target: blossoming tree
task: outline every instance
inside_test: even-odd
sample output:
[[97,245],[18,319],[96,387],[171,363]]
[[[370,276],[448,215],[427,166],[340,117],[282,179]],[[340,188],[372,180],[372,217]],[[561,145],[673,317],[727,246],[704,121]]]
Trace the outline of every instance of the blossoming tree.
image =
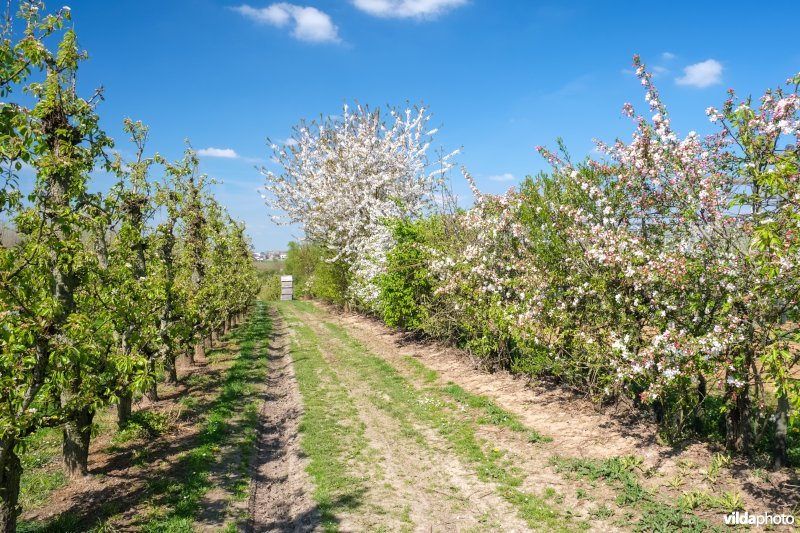
[[[716,134],[702,137],[693,132],[679,138],[648,72],[636,57],[635,64],[644,88],[650,117],[638,116],[630,103],[622,108],[636,126],[631,142],[597,143],[605,158],[574,164],[562,148],[561,155],[543,148],[539,151],[554,166],[550,176],[541,175],[502,196],[476,193],[475,208],[456,216],[462,229],[453,243],[430,251],[430,270],[436,281],[436,305],[448,306],[467,347],[522,371],[556,376],[602,397],[623,393],[651,406],[671,438],[682,437],[688,425],[700,430],[709,422],[703,411],[708,394],[719,392],[724,400],[724,431],[728,448],[748,453],[757,438],[771,428],[774,435],[776,465],[785,465],[788,413],[798,403],[797,380],[792,377],[797,364],[799,267],[798,240],[798,78],[789,79],[788,87],[766,92],[756,107],[751,99],[737,100],[732,93],[720,111],[709,107],[708,116],[722,127]],[[767,409],[776,409],[774,422],[763,417]]]
[[393,241],[385,221],[420,216],[431,204],[431,194],[440,171],[431,172],[428,167],[428,151],[434,130],[428,131],[427,126],[430,116],[424,108],[402,110],[388,109],[388,120],[378,111],[359,105],[354,109],[345,106],[341,115],[310,123],[303,122],[295,127],[292,142],[282,146],[272,145],[275,160],[283,169],[279,176],[264,168],[268,206],[284,213],[281,220],[302,225],[307,239],[327,246],[333,261],[346,261],[352,278],[349,296],[352,302],[370,307],[376,305],[378,291],[375,281],[385,262],[385,253]]

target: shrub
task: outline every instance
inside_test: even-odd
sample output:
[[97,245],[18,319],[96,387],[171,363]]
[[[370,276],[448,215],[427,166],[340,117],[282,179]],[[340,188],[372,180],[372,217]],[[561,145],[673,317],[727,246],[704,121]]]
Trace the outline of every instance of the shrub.
[[395,242],[394,246],[387,254],[386,272],[379,277],[381,309],[385,323],[392,327],[398,327],[413,331],[421,331],[428,319],[428,307],[432,294],[432,280],[427,267],[430,257],[427,247],[429,243],[428,227],[436,223],[432,220],[398,221],[393,225],[392,232]]
[[342,260],[333,261],[334,255],[326,250],[320,245],[313,243],[302,243],[290,242],[284,269],[286,274],[293,275],[294,297],[312,297],[340,305],[345,303],[350,280],[349,269]]

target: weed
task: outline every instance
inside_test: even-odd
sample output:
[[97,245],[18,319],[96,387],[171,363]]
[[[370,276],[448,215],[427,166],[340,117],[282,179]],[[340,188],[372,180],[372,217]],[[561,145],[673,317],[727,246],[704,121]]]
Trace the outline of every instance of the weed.
[[692,491],[688,491],[683,493],[679,501],[679,507],[689,510],[693,510],[702,507],[707,507],[711,501],[710,495],[705,491],[694,490]]
[[190,395],[187,395],[182,397],[178,400],[179,404],[180,404],[188,410],[192,410],[196,408],[199,404],[199,400],[195,397]]
[[148,411],[139,411],[131,414],[130,418],[126,426],[118,432],[112,439],[112,445],[118,445],[138,439],[148,439],[157,437],[169,429],[171,424],[167,415],[164,413]]
[[716,469],[723,468],[728,468],[731,464],[732,461],[730,455],[718,453],[713,456],[712,460],[712,464]]
[[641,457],[635,456],[624,456],[620,458],[620,465],[622,469],[627,470],[632,470],[637,469],[642,470],[643,460]]
[[681,475],[676,475],[668,480],[668,485],[674,489],[676,489],[684,485],[685,481],[684,482],[684,477]]
[[693,470],[697,468],[697,465],[692,461],[688,459],[682,459],[678,461],[678,467],[680,472],[683,476],[687,476],[691,474]]
[[727,468],[731,464],[731,460],[730,456],[718,453],[713,456],[713,457],[705,475],[705,479],[712,483],[712,484],[716,482],[723,468]]
[[589,512],[589,516],[594,519],[602,520],[613,516],[614,512],[611,508],[606,505],[601,505],[594,509]]
[[758,480],[764,482],[769,482],[769,473],[763,468],[755,468],[750,471],[751,475]]
[[712,530],[708,523],[694,516],[686,514],[679,508],[667,505],[651,505],[644,506],[642,516],[634,529],[638,532],[662,532],[666,533],[670,532],[679,531],[686,533],[702,533]]
[[742,497],[739,493],[729,492],[725,492],[720,496],[712,499],[711,503],[713,507],[726,513],[731,513],[740,510],[744,510],[744,501]]
[[72,513],[64,513],[46,522],[22,522],[18,524],[17,533],[61,533],[69,531],[79,531],[79,520],[78,516]]
[[411,518],[411,509],[410,505],[405,505],[401,513],[400,517],[401,521],[407,524],[413,524],[413,522]]
[[555,456],[550,458],[550,464],[563,475],[586,479],[592,481],[603,480],[617,489],[616,503],[621,506],[630,506],[635,504],[641,512],[641,518],[634,528],[638,531],[705,531],[711,527],[699,518],[686,514],[683,507],[661,503],[639,483],[635,470],[640,469],[642,462],[636,458],[614,457],[602,461],[587,459],[571,459]]

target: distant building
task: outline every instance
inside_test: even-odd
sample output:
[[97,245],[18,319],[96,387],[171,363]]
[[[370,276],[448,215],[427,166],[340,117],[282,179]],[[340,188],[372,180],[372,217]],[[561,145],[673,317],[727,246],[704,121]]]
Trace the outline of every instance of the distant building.
[[262,252],[253,252],[253,259],[256,261],[285,260],[288,256],[288,253],[285,251],[266,251]]

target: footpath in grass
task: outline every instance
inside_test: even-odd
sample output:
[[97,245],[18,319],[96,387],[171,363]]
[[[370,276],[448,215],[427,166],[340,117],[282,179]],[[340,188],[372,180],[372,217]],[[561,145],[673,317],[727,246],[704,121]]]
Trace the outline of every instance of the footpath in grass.
[[259,407],[262,402],[268,363],[266,353],[272,325],[266,304],[259,303],[245,324],[235,330],[196,367],[187,367],[179,385],[174,388],[164,388],[162,400],[152,407],[135,412],[127,429],[115,432],[112,409],[101,414],[101,433],[96,440],[90,460],[90,478],[68,484],[58,473],[60,442],[58,434],[41,434],[26,455],[26,461],[39,466],[26,473],[24,500],[30,505],[19,530],[31,533],[78,531],[136,531],[155,532],[240,531],[247,520],[251,459],[253,454]]
[[[510,430],[533,445],[549,440],[531,428],[525,427],[512,415],[483,397],[469,394],[456,385],[417,387],[384,359],[372,354],[338,326],[325,320],[312,306],[303,302],[289,302],[278,306],[293,328],[295,336],[292,352],[306,412],[302,428],[302,446],[311,459],[309,470],[317,487],[315,497],[322,511],[326,530],[337,530],[341,518],[359,524],[358,514],[376,516],[390,530],[446,525],[447,516],[426,516],[423,523],[415,523],[412,509],[415,504],[430,506],[429,502],[393,501],[390,494],[402,488],[402,480],[392,478],[386,455],[406,452],[409,445],[423,450],[431,464],[447,464],[449,456],[454,456],[457,463],[453,470],[466,470],[471,478],[470,493],[455,494],[459,486],[439,487],[423,477],[415,479],[414,498],[422,499],[453,500],[453,516],[476,513],[474,530],[500,530],[520,524],[535,529],[550,531],[571,531],[584,529],[587,525],[571,518],[546,501],[546,495],[531,493],[522,488],[522,478],[503,450],[478,435],[478,428],[486,425]],[[376,437],[369,438],[371,424],[379,424],[381,417],[393,420],[397,432],[387,450]],[[479,512],[477,490],[481,500],[491,496],[509,517]],[[423,377],[434,378],[426,368],[416,365],[415,370]],[[386,494],[375,488],[378,481],[393,487]],[[379,471],[377,476],[369,474],[370,469]],[[499,521],[517,520],[512,524]]]
[[345,511],[358,508],[362,502],[362,496],[365,491],[364,479],[350,471],[348,464],[359,460],[367,447],[363,426],[357,423],[356,407],[333,371],[324,361],[312,330],[295,319],[284,304],[281,308],[293,330],[294,337],[290,350],[300,391],[303,398],[304,412],[299,429],[302,435],[301,446],[310,459],[308,471],[315,483],[314,498],[318,505],[321,524],[326,531],[336,531],[338,523],[337,515]]

